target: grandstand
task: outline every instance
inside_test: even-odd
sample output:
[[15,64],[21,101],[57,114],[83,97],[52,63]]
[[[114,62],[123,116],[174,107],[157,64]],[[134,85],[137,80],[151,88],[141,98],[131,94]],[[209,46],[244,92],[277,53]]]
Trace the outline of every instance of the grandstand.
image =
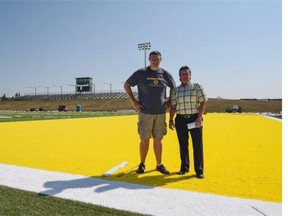
[[[70,100],[74,99],[87,100],[91,100],[96,99],[94,100],[101,99],[115,99],[128,98],[127,94],[123,91],[115,91],[111,92],[101,91],[102,92],[88,93],[84,92],[80,93],[74,93],[76,92],[70,93],[58,93],[60,92],[45,94],[46,93],[32,94],[26,94],[22,96],[15,98],[15,100]],[[139,97],[138,96],[138,92],[133,92],[135,98]]]
[[[76,84],[74,85],[68,85],[71,86],[75,86],[75,91],[73,92],[62,92],[62,86],[61,88],[61,92],[52,92],[52,93],[48,91],[45,93],[36,93],[36,87],[35,89],[35,93],[25,94],[24,96],[20,96],[20,93],[15,96],[14,100],[31,100],[35,101],[42,100],[86,100],[109,99],[123,99],[128,98],[127,94],[126,93],[123,89],[121,90],[116,90],[112,91],[111,85],[110,87],[110,91],[95,91],[95,85],[94,85],[91,77],[77,77],[76,80]],[[138,92],[134,91],[133,94],[135,98],[138,98]],[[94,90],[94,92],[91,91]]]

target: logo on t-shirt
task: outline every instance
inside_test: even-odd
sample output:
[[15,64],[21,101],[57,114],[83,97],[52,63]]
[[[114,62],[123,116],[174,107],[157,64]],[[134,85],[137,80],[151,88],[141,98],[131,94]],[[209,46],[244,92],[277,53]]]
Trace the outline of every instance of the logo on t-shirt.
[[153,84],[156,86],[160,83],[158,82],[164,79],[162,78],[157,77],[159,78],[149,77],[146,79],[149,81],[153,81]]

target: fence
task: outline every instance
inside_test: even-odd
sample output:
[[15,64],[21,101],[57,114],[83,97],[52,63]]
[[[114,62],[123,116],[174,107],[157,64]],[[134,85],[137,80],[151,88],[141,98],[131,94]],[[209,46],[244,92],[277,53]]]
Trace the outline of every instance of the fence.
[[[124,98],[128,98],[127,94],[123,91],[118,90],[120,91],[99,91],[92,93],[87,93],[81,92],[83,93],[67,92],[52,92],[48,94],[46,93],[28,94],[15,98],[15,100],[66,100],[79,99],[83,100],[98,99],[111,99]],[[133,92],[134,97],[138,97],[138,92]]]

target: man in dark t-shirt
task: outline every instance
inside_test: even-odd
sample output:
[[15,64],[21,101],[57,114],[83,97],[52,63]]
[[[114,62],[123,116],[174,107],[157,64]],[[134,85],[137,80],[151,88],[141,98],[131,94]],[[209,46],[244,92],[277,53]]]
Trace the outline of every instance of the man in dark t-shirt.
[[[152,136],[154,144],[154,151],[156,159],[156,170],[164,174],[169,174],[169,172],[162,163],[162,142],[163,136],[167,134],[166,121],[166,107],[171,101],[166,99],[166,91],[167,85],[170,89],[170,93],[175,86],[175,82],[171,74],[164,69],[159,67],[162,59],[160,51],[152,51],[149,55],[150,66],[138,70],[131,75],[124,84],[124,88],[134,108],[138,113],[138,132],[140,136],[140,163],[136,173],[144,173],[145,169],[145,162],[149,147],[149,141]],[[136,100],[133,95],[131,87],[135,86],[138,88],[139,100]]]

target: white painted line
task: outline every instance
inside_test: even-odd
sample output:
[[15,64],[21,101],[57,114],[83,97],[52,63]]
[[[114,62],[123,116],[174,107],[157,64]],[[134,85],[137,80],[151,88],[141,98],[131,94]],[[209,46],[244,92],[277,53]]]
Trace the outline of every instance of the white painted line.
[[172,216],[176,215],[187,216],[232,216],[258,216],[262,215],[269,216],[278,216],[282,215],[282,203],[269,202],[249,199],[234,198],[216,195],[155,187],[93,178],[85,176],[41,170],[3,164],[0,163],[0,185],[11,187],[57,197],[78,201],[119,209],[151,215]]
[[263,115],[261,115],[265,117],[273,120],[282,122],[282,119],[277,118],[272,116]]
[[106,172],[101,175],[103,176],[110,176],[117,171],[123,167],[124,167],[129,163],[126,161],[124,161],[122,162],[109,170]]
[[11,118],[13,117],[5,116],[0,116],[0,119],[6,119]]

